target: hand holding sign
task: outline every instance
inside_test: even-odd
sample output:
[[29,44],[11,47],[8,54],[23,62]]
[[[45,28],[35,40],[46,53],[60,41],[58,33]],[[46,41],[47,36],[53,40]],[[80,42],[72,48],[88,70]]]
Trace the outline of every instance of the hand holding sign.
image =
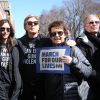
[[60,57],[63,62],[69,65],[72,61],[72,57],[68,56],[63,56],[61,57]]

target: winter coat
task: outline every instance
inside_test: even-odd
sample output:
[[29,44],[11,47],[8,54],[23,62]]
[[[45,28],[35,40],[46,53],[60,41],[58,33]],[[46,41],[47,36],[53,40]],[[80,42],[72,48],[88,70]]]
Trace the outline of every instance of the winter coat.
[[81,50],[85,56],[89,61],[91,63],[92,63],[91,60],[92,62],[92,57],[95,51],[99,48],[100,48],[100,34],[99,32],[97,36],[92,35],[92,34],[87,32],[86,30],[85,32],[80,35],[76,38],[77,45]]
[[[92,63],[94,70],[95,70],[93,74],[90,78],[91,85],[92,89],[93,90],[95,94],[96,100],[99,99],[100,99],[100,91],[99,93],[100,87],[100,49],[99,49],[96,51],[95,52],[92,58],[93,58],[93,65]],[[95,71],[96,71],[96,72],[95,73]]]
[[18,51],[16,50],[14,50],[14,46],[17,45],[17,41],[15,39],[14,42],[15,43],[11,51],[12,52],[8,52],[8,51],[5,44],[1,45],[0,50],[1,54],[0,52],[0,64],[1,62],[0,69],[0,100],[19,100],[21,89],[21,77],[19,73],[18,62],[16,61],[19,61],[18,58],[19,60],[18,55]]
[[20,54],[20,72],[22,77],[23,87],[23,92],[21,98],[22,96],[21,100],[43,100],[42,96],[41,92],[42,94],[42,90],[41,88],[42,84],[40,79],[41,75],[37,74],[36,71],[36,46],[38,42],[37,41],[43,38],[45,38],[45,35],[41,34],[40,34],[35,38],[29,38],[27,34],[22,37],[18,39],[19,47],[18,47]]
[[90,76],[87,80],[89,84],[90,87],[88,99],[86,100],[97,100],[98,97],[100,99],[99,93],[98,91],[100,90],[99,86],[100,88],[99,83],[100,79],[99,78],[100,74],[98,73],[100,73],[99,64],[100,66],[99,61],[100,63],[99,58],[100,53],[98,52],[100,52],[99,47],[100,49],[100,33],[97,33],[97,36],[92,35],[92,34],[87,32],[86,30],[83,34],[82,34],[76,39],[77,45],[82,51],[83,53],[89,61],[91,63],[93,70],[92,74]]
[[[43,100],[81,100],[81,99],[78,92],[78,86],[81,84],[83,77],[89,77],[92,71],[92,69],[91,65],[82,53],[78,47],[74,46],[69,48],[71,49],[71,51],[72,63],[68,66],[70,66],[71,73],[69,74],[51,74],[47,73],[49,74],[44,74],[43,78],[42,79],[44,78],[44,84],[45,92],[44,90],[45,94],[44,92],[45,96],[45,99]],[[47,39],[45,43],[46,44],[40,44],[39,42],[40,47],[53,47],[54,45]],[[61,47],[65,46],[65,44],[60,44],[62,45],[58,45]]]

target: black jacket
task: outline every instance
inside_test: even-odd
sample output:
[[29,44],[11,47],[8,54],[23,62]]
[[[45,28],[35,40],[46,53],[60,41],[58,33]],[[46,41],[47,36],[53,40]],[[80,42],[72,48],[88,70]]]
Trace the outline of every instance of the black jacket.
[[41,34],[40,34],[35,38],[29,38],[27,34],[25,35],[19,39],[18,38],[19,43],[19,47],[18,47],[20,54],[20,71],[22,78],[23,84],[23,88],[22,99],[20,100],[35,100],[36,97],[37,99],[38,100],[43,100],[42,96],[41,92],[42,94],[42,90],[41,88],[42,84],[40,79],[41,75],[37,74],[36,71],[36,47],[38,43],[39,40],[45,38],[45,35]]
[[76,38],[77,45],[82,51],[85,56],[89,61],[89,62],[93,63],[90,61],[92,61],[92,57],[95,51],[99,48],[100,48],[100,33],[97,34],[97,36],[95,36],[90,33],[86,31],[80,35]]
[[89,84],[90,88],[88,99],[89,100],[97,100],[97,98],[100,99],[100,95],[99,93],[100,87],[99,83],[100,85],[100,67],[99,69],[100,62],[99,64],[100,60],[99,62],[100,56],[100,48],[99,50],[100,46],[100,33],[97,33],[97,36],[92,35],[92,34],[87,32],[86,30],[83,34],[82,34],[76,39],[77,43],[77,44],[82,51],[83,53],[92,65],[93,69],[93,71],[89,78],[87,80]]
[[96,99],[100,99],[100,91],[99,93],[100,87],[100,59],[99,61],[100,57],[100,49],[96,50],[93,56],[93,65],[92,63],[94,70],[97,72],[93,72],[95,73],[90,77],[91,86],[93,91],[94,91]]
[[[4,52],[6,51],[5,48],[6,50],[6,45],[2,45],[2,47],[0,47],[0,53],[1,51],[0,60],[1,65],[0,68],[0,100],[19,100],[19,96],[21,91],[21,77],[19,73],[18,62],[16,61],[19,61],[18,58],[19,60],[18,55],[18,51],[14,49],[14,46],[17,45],[17,41],[15,39],[14,42],[15,43],[11,51],[12,52]],[[5,68],[3,67],[4,65],[5,67]],[[3,49],[3,53],[2,51]],[[6,63],[8,62],[8,64]],[[7,64],[7,67],[6,65]]]

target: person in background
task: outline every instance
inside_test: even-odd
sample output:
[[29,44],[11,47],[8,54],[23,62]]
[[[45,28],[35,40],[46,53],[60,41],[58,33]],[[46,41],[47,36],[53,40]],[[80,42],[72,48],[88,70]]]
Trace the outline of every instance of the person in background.
[[[42,79],[44,79],[44,89],[45,99],[43,100],[81,100],[81,99],[78,92],[78,85],[81,84],[83,77],[89,77],[92,71],[92,69],[91,65],[85,57],[77,46],[71,45],[73,46],[67,45],[65,41],[69,31],[68,28],[66,28],[63,21],[54,21],[49,25],[48,30],[50,38],[44,42],[46,44],[40,45],[39,43],[40,47],[62,47],[66,46],[66,45],[70,47],[70,55],[63,55],[60,57],[61,61],[70,67],[70,73],[45,73]],[[83,86],[82,88],[84,88]]]
[[[100,26],[100,20],[97,15],[93,14],[89,14],[91,15],[87,15],[84,21],[84,31],[83,33],[79,35],[80,36],[76,38],[77,45],[82,51],[85,56],[89,61],[91,64],[93,68],[93,71],[91,75],[88,79],[88,83],[90,87],[89,94],[87,100],[97,100],[97,98],[100,99],[100,96],[97,94],[99,94],[97,90],[100,89],[98,84],[96,82],[98,81],[99,83],[100,80],[98,77],[100,77],[100,76],[99,72],[100,74],[99,66],[97,69],[96,64],[94,61],[94,57],[95,58],[97,57],[93,55],[95,54],[96,56],[95,52],[99,49],[97,48],[100,48],[100,34],[99,30]],[[95,61],[98,61],[98,59],[95,59]],[[99,80],[95,80],[98,78]]]
[[14,31],[12,25],[9,20],[5,19],[1,19],[3,20],[0,20],[0,100],[19,100],[21,88],[21,76],[20,76],[18,67],[16,67],[16,65],[17,59],[16,61],[17,55],[15,59],[15,52],[12,52],[13,50],[14,45],[16,45],[16,41],[14,37]]
[[20,67],[19,65],[21,76],[22,76],[23,88],[22,99],[20,100],[43,100],[42,96],[42,92],[43,92],[41,88],[42,82],[41,84],[40,76],[42,75],[37,74],[36,71],[36,45],[37,45],[39,40],[46,37],[45,36],[44,34],[40,34],[39,31],[39,17],[37,16],[28,15],[24,20],[24,26],[25,32],[26,32],[24,36],[18,39],[19,46],[18,49],[19,47],[20,57]]

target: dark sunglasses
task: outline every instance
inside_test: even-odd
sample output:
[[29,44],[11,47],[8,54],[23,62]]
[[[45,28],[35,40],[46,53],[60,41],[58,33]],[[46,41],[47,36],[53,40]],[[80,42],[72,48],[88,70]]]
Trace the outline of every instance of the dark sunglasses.
[[88,23],[91,24],[95,24],[93,23],[98,24],[100,23],[100,21],[92,21]]
[[6,30],[8,32],[10,32],[10,28],[1,27],[0,30],[2,32]]
[[38,21],[33,21],[35,22],[29,21],[26,23],[31,26],[31,25],[35,25],[33,26],[38,25]]
[[60,37],[61,36],[65,33],[61,31],[57,31],[59,32],[54,32],[50,33],[50,37],[53,37],[57,35],[57,33]]

